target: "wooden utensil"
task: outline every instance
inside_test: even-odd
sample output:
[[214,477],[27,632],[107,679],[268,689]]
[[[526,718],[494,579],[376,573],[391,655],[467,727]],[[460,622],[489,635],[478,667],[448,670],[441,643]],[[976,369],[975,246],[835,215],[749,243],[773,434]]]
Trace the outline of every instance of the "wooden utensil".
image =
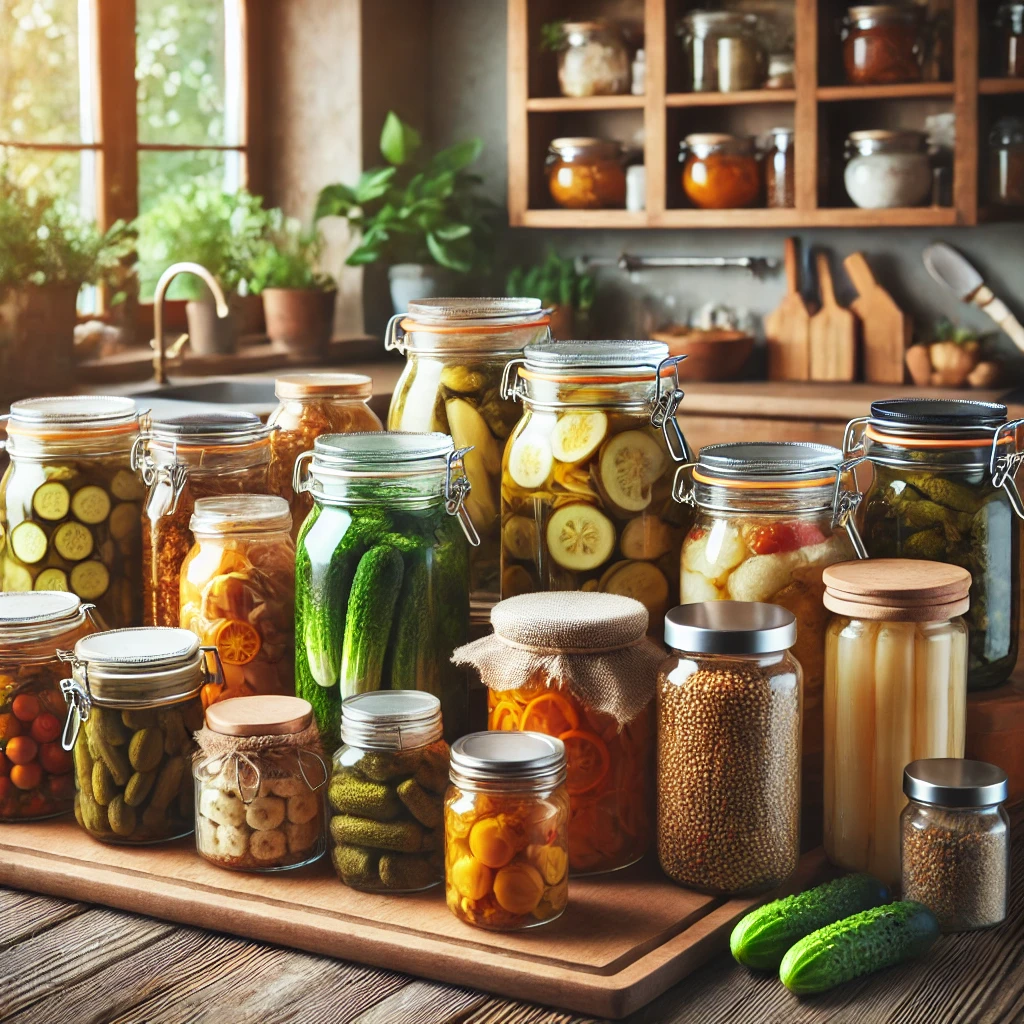
[[798,242],[797,238],[789,237],[784,242],[784,252],[787,281],[787,293],[776,310],[765,316],[764,321],[768,360],[768,379],[773,380],[808,380],[810,375],[809,340],[810,312],[799,288],[799,265]]
[[850,306],[862,323],[864,379],[872,383],[902,384],[905,378],[905,353],[912,339],[912,320],[903,313],[887,291],[878,284],[863,254],[856,252],[845,258],[844,266],[859,294]]
[[835,294],[828,256],[823,252],[818,252],[816,261],[822,304],[818,312],[811,317],[809,326],[810,380],[851,382],[856,379],[856,349],[858,322],[854,313],[838,304]]

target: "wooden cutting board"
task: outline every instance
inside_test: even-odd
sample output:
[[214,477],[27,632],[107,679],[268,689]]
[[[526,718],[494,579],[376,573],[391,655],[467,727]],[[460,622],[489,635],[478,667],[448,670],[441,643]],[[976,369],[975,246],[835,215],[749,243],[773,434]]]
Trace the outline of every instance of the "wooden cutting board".
[[905,377],[905,353],[912,340],[912,320],[905,315],[886,290],[878,284],[863,254],[853,253],[845,259],[844,266],[859,294],[850,307],[862,322],[864,380],[871,383],[902,384]]
[[856,379],[856,355],[858,323],[856,315],[851,311],[839,305],[836,298],[828,257],[824,252],[818,252],[816,261],[817,273],[822,301],[821,308],[810,318],[809,333],[810,363],[810,379],[817,381],[838,381],[851,382]]
[[[554,923],[522,933],[492,933],[463,924],[448,911],[441,888],[411,896],[378,896],[351,891],[336,879],[326,861],[297,871],[268,875],[252,875],[219,869],[199,858],[190,839],[171,844],[133,849],[100,843],[87,835],[72,819],[0,827],[0,885],[94,903],[385,968],[597,1016],[621,1018],[637,1010],[727,947],[732,925],[752,907],[780,894],[771,893],[757,899],[723,900],[697,894],[673,885],[649,862],[599,878],[572,880],[566,913]],[[814,885],[827,871],[820,849],[805,855],[788,892]]]
[[767,349],[768,367],[768,379],[773,380],[808,380],[810,372],[809,343],[810,312],[799,288],[799,255],[797,238],[789,237],[784,242],[784,258],[787,282],[787,293],[778,307],[763,318]]

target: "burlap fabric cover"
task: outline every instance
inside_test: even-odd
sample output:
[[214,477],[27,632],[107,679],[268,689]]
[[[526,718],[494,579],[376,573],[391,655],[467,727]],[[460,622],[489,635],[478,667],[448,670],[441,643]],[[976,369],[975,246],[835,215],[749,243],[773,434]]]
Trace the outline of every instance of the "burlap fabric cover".
[[490,612],[494,633],[455,650],[453,663],[473,665],[488,688],[499,692],[523,686],[534,673],[546,675],[551,684],[564,686],[581,702],[596,711],[608,714],[624,725],[633,720],[654,697],[657,668],[664,659],[664,651],[646,636],[649,615],[643,604],[630,598],[602,593],[573,591],[528,594],[500,601]]

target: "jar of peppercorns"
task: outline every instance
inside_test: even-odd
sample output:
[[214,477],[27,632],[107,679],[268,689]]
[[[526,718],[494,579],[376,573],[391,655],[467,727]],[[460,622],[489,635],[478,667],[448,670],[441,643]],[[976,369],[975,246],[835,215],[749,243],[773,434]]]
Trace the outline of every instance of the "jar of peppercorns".
[[617,141],[583,137],[555,138],[551,141],[546,162],[546,170],[550,193],[556,205],[570,209],[601,209],[624,208],[626,195],[625,155],[623,146]]

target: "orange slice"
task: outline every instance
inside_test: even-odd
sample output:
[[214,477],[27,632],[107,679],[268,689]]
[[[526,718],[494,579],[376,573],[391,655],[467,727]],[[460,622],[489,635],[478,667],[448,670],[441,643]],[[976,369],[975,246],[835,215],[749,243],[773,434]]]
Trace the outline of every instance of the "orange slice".
[[252,661],[260,651],[262,642],[259,632],[247,622],[229,619],[225,621],[217,631],[214,642],[224,663],[230,665],[244,665]]
[[519,707],[512,701],[502,700],[491,711],[489,729],[499,731],[516,731],[519,727]]
[[566,698],[555,692],[549,691],[530,701],[525,708],[520,719],[519,728],[524,731],[537,731],[558,737],[564,732],[572,732],[579,727],[579,717],[575,708]]
[[599,785],[608,773],[610,766],[610,757],[607,747],[601,738],[595,734],[584,730],[573,729],[559,735],[566,748],[567,774],[567,789],[570,796],[585,793]]

